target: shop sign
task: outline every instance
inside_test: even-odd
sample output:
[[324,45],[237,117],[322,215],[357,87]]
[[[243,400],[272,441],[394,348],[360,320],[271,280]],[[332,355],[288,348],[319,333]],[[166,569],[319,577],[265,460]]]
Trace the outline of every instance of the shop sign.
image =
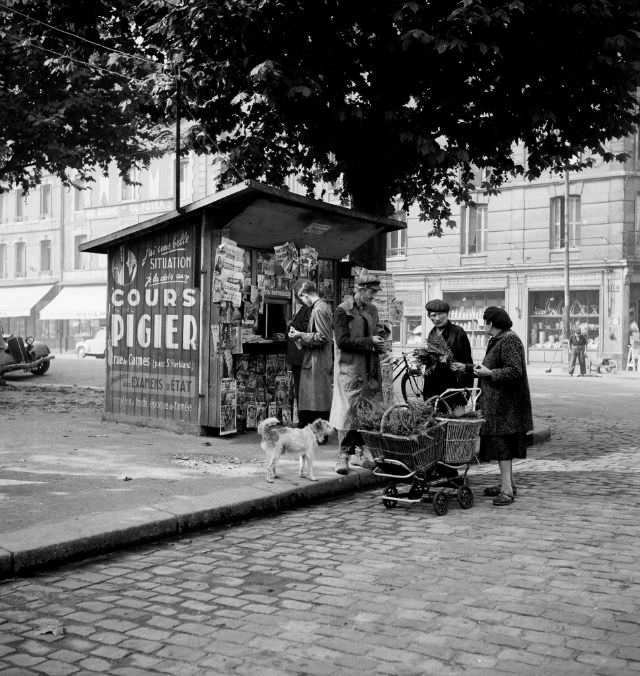
[[107,361],[107,411],[128,415],[193,421],[197,419],[198,384],[199,314],[200,291],[194,284],[196,269],[194,258],[195,252],[193,227],[167,231],[123,245],[111,255],[108,295],[109,311]]

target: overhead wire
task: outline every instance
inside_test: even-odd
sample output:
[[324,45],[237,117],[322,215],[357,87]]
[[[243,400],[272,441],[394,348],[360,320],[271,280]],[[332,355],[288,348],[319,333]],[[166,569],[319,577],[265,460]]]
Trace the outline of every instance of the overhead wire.
[[156,61],[137,55],[128,53],[113,47],[92,41],[77,34],[58,27],[54,25],[26,14],[1,2],[0,7],[1,7],[33,22],[47,27],[51,29],[79,40],[91,45],[113,52],[117,53],[128,58],[136,59],[153,65],[157,67],[161,67],[164,65]]
[[[81,65],[119,77],[126,79],[137,84],[144,84],[144,81],[125,74],[114,71],[98,65],[83,61],[57,51],[46,48],[34,43],[30,43],[29,47],[46,53],[55,55]],[[14,44],[21,45],[22,41],[20,38],[11,33],[8,32],[4,34],[14,41]]]
[[[115,48],[89,40],[79,35],[35,18],[23,13],[0,2],[0,7],[19,15],[35,23],[46,26],[53,30],[110,52],[114,52],[126,57],[140,60],[158,67],[163,67],[161,63],[119,50]],[[145,81],[84,61],[80,60],[65,54],[41,46],[30,42],[30,46],[45,53],[49,53],[66,59],[72,62],[126,79],[131,82],[142,85]],[[209,141],[216,149],[221,156],[222,154],[218,144],[203,127],[203,132]],[[240,180],[244,180],[245,176],[240,173],[235,164],[229,161],[229,165]],[[185,112],[194,122],[198,122],[198,120],[183,102]],[[7,33],[18,45],[21,40],[11,33]]]

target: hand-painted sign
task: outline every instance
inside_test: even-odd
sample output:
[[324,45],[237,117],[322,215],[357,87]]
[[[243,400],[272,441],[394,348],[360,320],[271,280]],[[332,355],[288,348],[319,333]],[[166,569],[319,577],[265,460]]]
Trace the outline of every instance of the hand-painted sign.
[[194,230],[190,228],[167,231],[122,246],[111,256],[111,274],[109,280],[109,314],[107,360],[107,410],[127,415],[197,421],[199,345],[199,290],[194,283],[195,265]]

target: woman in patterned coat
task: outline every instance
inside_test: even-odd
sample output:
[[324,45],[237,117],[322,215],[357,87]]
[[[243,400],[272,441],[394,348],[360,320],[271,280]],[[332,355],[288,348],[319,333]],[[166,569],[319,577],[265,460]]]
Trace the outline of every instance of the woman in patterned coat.
[[531,400],[526,368],[525,351],[521,340],[511,329],[512,323],[506,311],[497,307],[487,307],[483,316],[486,332],[491,335],[482,365],[472,367],[473,374],[480,379],[481,394],[477,404],[486,420],[481,431],[481,443],[480,460],[498,460],[501,476],[501,484],[485,489],[484,494],[494,497],[493,505],[502,506],[513,503],[517,490],[513,476],[512,459],[526,458],[526,435],[533,427]]

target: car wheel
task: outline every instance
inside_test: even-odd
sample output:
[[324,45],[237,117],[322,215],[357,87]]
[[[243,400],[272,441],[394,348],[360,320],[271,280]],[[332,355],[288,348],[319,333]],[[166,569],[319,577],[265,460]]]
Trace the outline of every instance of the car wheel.
[[85,358],[86,354],[86,350],[84,347],[80,347],[76,350],[78,357],[83,358]]
[[45,374],[49,370],[50,366],[50,361],[48,360],[43,362],[36,367],[30,370],[32,374],[40,376]]

